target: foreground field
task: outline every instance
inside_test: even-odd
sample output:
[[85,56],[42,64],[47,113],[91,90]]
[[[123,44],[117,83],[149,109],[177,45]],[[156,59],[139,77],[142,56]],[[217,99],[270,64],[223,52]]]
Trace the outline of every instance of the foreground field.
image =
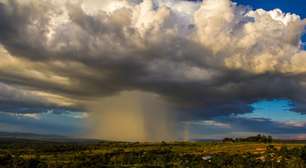
[[301,168],[306,167],[306,148],[303,143],[250,143],[246,142],[240,143],[204,142],[150,143],[101,142],[97,141],[62,142],[54,141],[22,140],[3,139],[0,142],[0,168],[26,167],[33,168],[38,167],[42,168],[47,167],[51,168],[70,167],[74,168],[81,167],[140,167],[219,167],[244,167],[248,168],[255,167],[278,167]]

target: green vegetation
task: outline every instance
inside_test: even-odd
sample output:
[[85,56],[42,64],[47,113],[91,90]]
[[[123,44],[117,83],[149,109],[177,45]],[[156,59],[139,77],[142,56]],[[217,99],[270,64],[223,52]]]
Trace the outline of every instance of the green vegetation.
[[13,140],[0,140],[0,168],[89,168],[112,167],[185,167],[195,168],[199,167],[210,168],[272,168],[302,168],[306,167],[306,146],[301,143],[285,143],[279,142],[275,143],[235,141],[237,142],[199,142],[147,143],[108,142],[52,142],[33,140]]
[[223,142],[255,142],[268,143],[272,143],[273,140],[271,136],[267,136],[258,134],[257,136],[253,136],[245,138],[225,138],[224,137]]

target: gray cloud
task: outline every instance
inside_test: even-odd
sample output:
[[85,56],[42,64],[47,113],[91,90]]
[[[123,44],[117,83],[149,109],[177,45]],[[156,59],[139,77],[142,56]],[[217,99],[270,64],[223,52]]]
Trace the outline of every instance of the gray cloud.
[[72,111],[79,111],[80,109],[76,107],[64,104],[56,101],[60,101],[55,98],[49,98],[45,95],[42,95],[37,92],[36,92],[22,88],[19,88],[0,83],[0,112],[19,113],[45,113],[52,110],[58,113]]

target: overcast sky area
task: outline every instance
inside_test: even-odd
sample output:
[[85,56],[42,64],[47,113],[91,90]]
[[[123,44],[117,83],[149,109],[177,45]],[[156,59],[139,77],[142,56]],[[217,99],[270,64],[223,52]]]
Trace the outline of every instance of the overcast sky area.
[[304,0],[213,0],[195,1],[173,0],[49,0],[0,0],[0,131],[11,132],[29,132],[43,134],[55,134],[76,137],[86,137],[116,140],[137,140],[218,139],[226,137],[243,137],[258,134],[264,134],[279,138],[296,139],[306,139],[306,39],[305,35],[306,15],[306,6],[302,5]]

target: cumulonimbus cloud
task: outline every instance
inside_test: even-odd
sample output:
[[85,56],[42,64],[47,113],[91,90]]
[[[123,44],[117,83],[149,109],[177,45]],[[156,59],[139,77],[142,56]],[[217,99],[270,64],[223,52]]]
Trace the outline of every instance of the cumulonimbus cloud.
[[0,82],[22,89],[42,91],[48,93],[47,98],[51,95],[65,98],[66,105],[61,106],[77,107],[81,108],[84,104],[96,98],[109,96],[122,91],[137,90],[159,94],[177,106],[184,115],[194,119],[212,116],[251,112],[251,103],[263,99],[283,98],[291,100],[297,105],[292,109],[305,114],[306,92],[306,53],[301,47],[301,37],[304,32],[306,21],[294,14],[286,14],[278,9],[267,11],[261,9],[253,10],[243,6],[239,6],[228,0],[205,0],[201,2],[166,0],[146,0],[142,1],[132,0],[110,1],[99,6],[102,1],[90,1],[82,3],[31,0],[27,1],[17,0],[8,0],[0,3],[0,27],[1,59],[5,61],[0,63]]

